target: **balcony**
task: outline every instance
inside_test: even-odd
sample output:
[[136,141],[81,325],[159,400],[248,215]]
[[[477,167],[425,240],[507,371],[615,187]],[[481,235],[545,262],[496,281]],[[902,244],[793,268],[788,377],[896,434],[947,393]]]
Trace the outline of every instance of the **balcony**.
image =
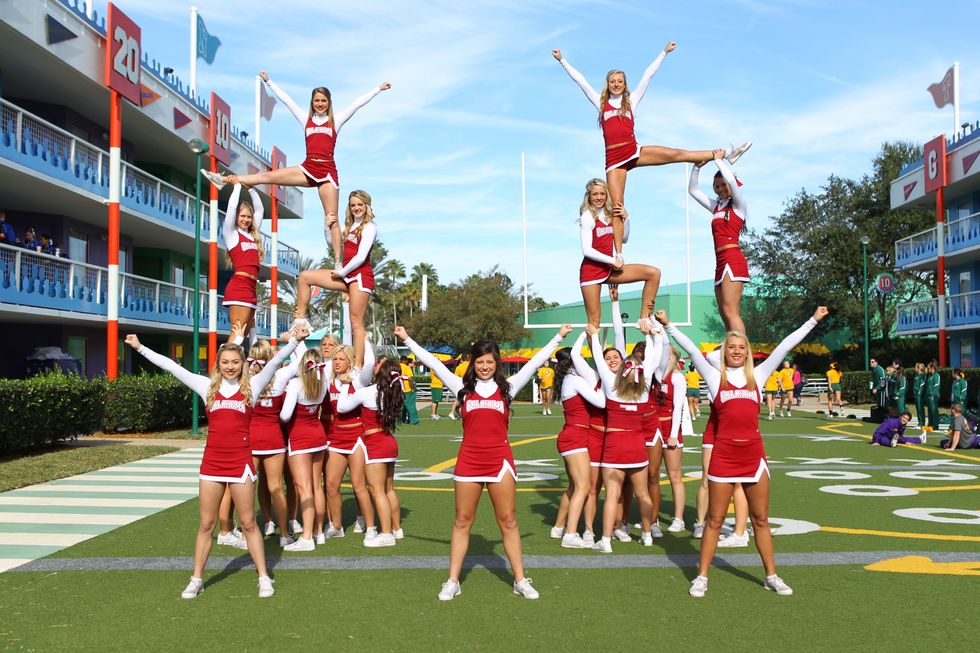
[[[0,245],[0,310],[4,304],[66,312],[98,318],[107,317],[108,268],[89,265],[6,245]],[[193,289],[120,272],[120,299],[119,314],[121,323],[140,321],[171,325],[181,330],[193,329]],[[261,305],[256,313],[256,323],[260,333],[269,335],[271,309]],[[201,291],[199,309],[200,323],[206,331],[208,322],[208,295],[206,289]],[[277,334],[289,329],[291,319],[289,314],[279,313],[277,317]],[[230,328],[227,311],[218,311],[218,330],[227,332]]]
[[[954,263],[959,259],[965,259],[967,254],[980,248],[980,211],[944,224],[944,248],[948,263]],[[929,268],[938,256],[936,236],[936,227],[928,229],[895,242],[897,268]]]
[[[939,330],[938,298],[931,298],[902,305],[897,308],[897,330],[899,334],[925,333]],[[980,328],[980,291],[975,291],[946,297],[946,327],[951,330]]]
[[[108,152],[95,147],[52,124],[0,98],[0,157],[54,178],[72,188],[92,194],[104,200],[108,200]],[[123,161],[122,170],[121,208],[136,216],[150,219],[181,231],[193,237],[195,229],[194,218],[195,197]],[[299,251],[279,241],[278,266],[283,273],[295,276],[299,274]],[[201,201],[201,228],[202,240],[210,233],[210,207],[208,201]],[[271,236],[262,232],[265,253],[264,265],[272,263]],[[224,220],[224,212],[219,210],[218,221]]]

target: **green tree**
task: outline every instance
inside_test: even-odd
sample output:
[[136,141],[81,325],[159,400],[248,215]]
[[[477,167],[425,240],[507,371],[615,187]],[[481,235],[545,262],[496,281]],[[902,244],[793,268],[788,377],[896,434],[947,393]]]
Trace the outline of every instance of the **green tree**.
[[491,339],[500,343],[517,342],[529,335],[521,325],[520,319],[523,309],[523,297],[509,277],[495,266],[488,271],[471,275],[461,281],[445,287],[438,287],[430,294],[428,311],[418,312],[405,321],[406,328],[418,342],[431,345],[447,344],[458,351],[467,351],[472,342],[479,339]]
[[827,304],[833,312],[826,328],[848,328],[854,336],[863,330],[863,269],[861,236],[868,236],[868,290],[872,330],[887,342],[893,332],[897,305],[929,296],[929,276],[921,273],[897,271],[897,290],[889,295],[880,294],[871,286],[878,273],[895,271],[894,244],[896,240],[929,227],[935,219],[928,210],[890,210],[890,181],[896,178],[904,164],[921,156],[921,148],[910,143],[885,143],[873,161],[873,173],[855,181],[831,175],[817,194],[804,189],[787,201],[785,209],[763,231],[751,230],[745,240],[745,251],[756,277],[752,287],[756,298],[743,300],[742,311],[747,330],[755,341],[777,340],[797,326],[820,304]]

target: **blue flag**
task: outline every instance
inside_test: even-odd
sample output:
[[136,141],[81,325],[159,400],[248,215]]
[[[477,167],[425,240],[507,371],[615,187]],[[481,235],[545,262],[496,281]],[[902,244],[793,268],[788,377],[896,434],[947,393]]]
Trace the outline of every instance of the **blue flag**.
[[213,63],[216,52],[221,43],[220,39],[210,34],[206,27],[202,17],[198,14],[197,23],[197,58],[204,59],[207,64]]

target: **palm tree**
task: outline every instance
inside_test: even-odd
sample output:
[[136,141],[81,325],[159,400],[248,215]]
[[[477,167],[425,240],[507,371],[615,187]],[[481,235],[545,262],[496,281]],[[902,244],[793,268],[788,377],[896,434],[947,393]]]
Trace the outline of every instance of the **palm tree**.
[[410,279],[421,286],[421,281],[424,274],[428,277],[428,283],[430,286],[434,286],[438,284],[438,273],[434,265],[426,262],[421,262],[413,266]]

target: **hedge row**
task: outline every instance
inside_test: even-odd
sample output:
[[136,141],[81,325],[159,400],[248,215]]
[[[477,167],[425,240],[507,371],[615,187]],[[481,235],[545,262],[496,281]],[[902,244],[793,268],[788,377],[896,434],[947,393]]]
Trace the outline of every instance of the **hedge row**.
[[190,424],[191,391],[170,375],[150,375],[128,376],[111,381],[103,377],[89,380],[78,376],[53,372],[23,380],[0,380],[0,394],[4,399],[0,408],[0,454],[45,446],[63,440],[100,431],[150,431]]
[[[843,400],[853,403],[870,403],[872,399],[869,385],[871,380],[871,373],[864,371],[848,371],[843,374],[841,391]],[[967,403],[969,407],[980,405],[980,368],[970,368],[963,370],[968,384],[967,389]],[[951,399],[952,380],[952,368],[945,368],[939,370],[941,380],[939,405],[948,407]],[[912,385],[915,375],[914,369],[906,369],[907,386],[906,401],[908,405],[913,403]]]

